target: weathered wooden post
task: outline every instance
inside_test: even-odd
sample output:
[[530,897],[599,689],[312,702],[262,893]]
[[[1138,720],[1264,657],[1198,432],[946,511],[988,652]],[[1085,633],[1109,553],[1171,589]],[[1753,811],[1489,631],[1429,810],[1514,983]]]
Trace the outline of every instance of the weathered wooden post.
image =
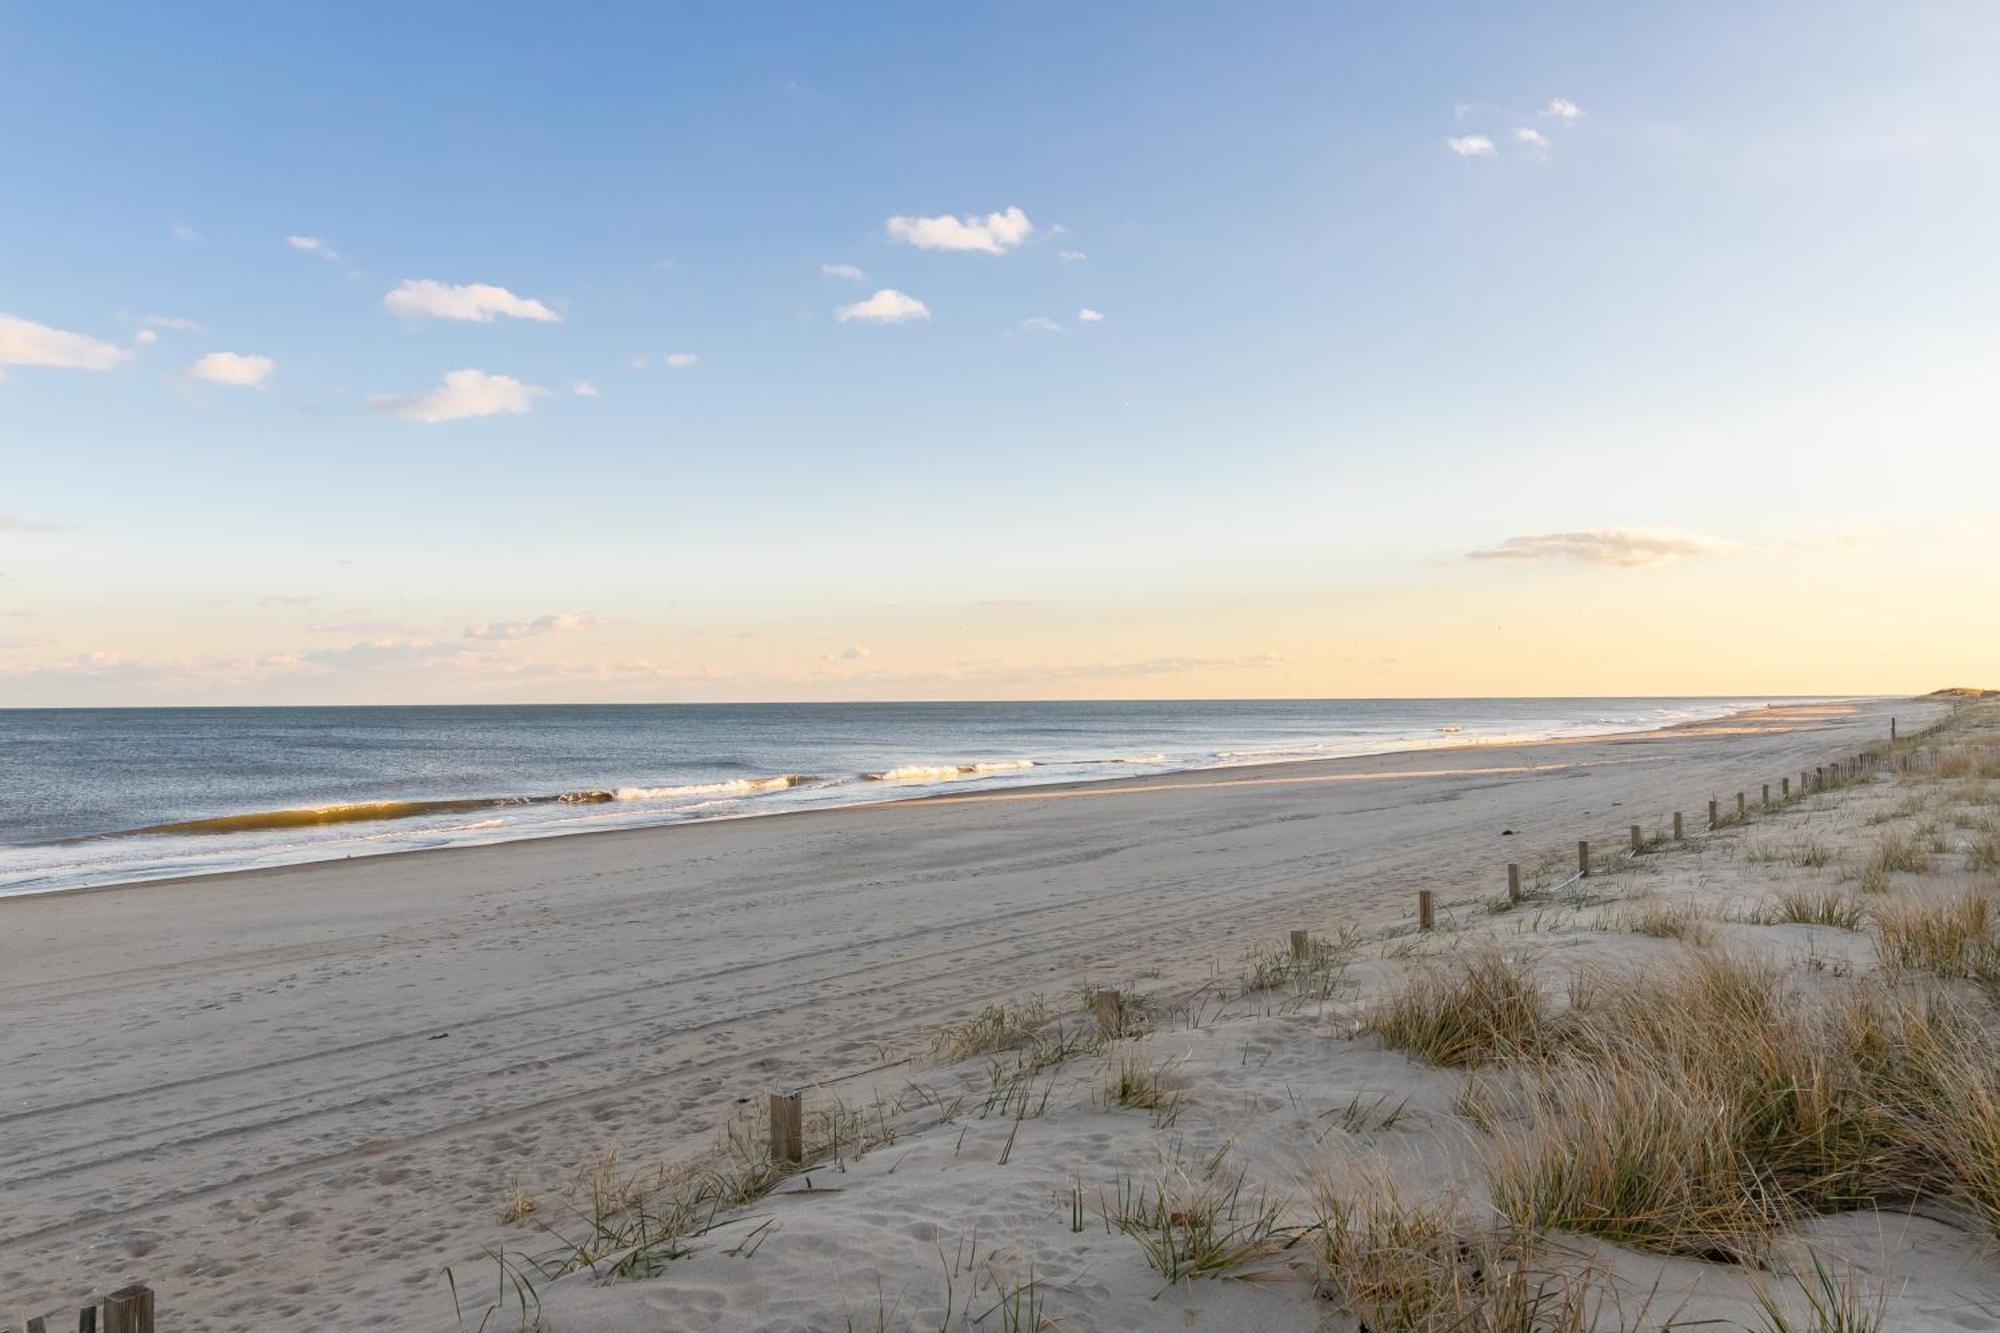
[[1590,846],[1588,840],[1578,840],[1578,872],[1580,877],[1587,877],[1591,874],[1590,863]]
[[1293,961],[1304,961],[1308,956],[1310,949],[1308,932],[1304,930],[1291,930],[1289,935],[1290,953]]
[[1890,738],[1892,742],[1896,741],[1898,732],[1896,717],[1892,715],[1890,722]]
[[1681,840],[1683,836],[1683,814],[1679,811],[1674,811],[1672,819],[1672,835],[1675,840]]
[[1507,890],[1509,903],[1518,904],[1522,899],[1521,873],[1518,863],[1507,863]]
[[1737,814],[1740,821],[1747,817],[1747,810],[1746,793],[1740,791],[1737,795]]
[[103,1333],[154,1333],[155,1309],[154,1292],[144,1284],[132,1284],[108,1295],[102,1302],[103,1322]]
[[770,1129],[769,1148],[771,1162],[799,1164],[803,1159],[803,1130],[802,1093],[773,1093],[768,1094]]
[[1785,800],[1789,800],[1790,792],[1790,786],[1789,777],[1781,779],[1781,801]]
[[1630,840],[1632,852],[1636,854],[1642,851],[1643,843],[1642,826],[1633,823],[1630,827]]
[[1767,810],[1770,806],[1771,802],[1770,783],[1762,783],[1761,802],[1761,806]]
[[1093,1008],[1100,1036],[1108,1041],[1122,1036],[1122,1001],[1119,991],[1110,989],[1096,990],[1093,1000]]
[[1419,890],[1418,902],[1419,929],[1426,931],[1433,930],[1435,923],[1435,908],[1433,891],[1428,889]]
[[1826,771],[1825,766],[1818,766],[1815,770],[1815,789],[1822,791],[1825,789],[1825,785]]
[[1717,799],[1711,798],[1708,803],[1708,824],[1711,829],[1719,828],[1719,805]]

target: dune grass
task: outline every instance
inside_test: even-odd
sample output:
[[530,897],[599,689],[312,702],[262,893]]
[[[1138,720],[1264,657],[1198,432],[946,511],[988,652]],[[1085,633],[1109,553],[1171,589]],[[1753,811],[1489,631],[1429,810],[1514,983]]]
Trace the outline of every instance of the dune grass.
[[1458,960],[1455,965],[1428,965],[1412,975],[1367,1014],[1362,1030],[1428,1063],[1451,1067],[1475,1066],[1497,1058],[1519,1055],[1535,1048],[1549,1019],[1548,1007],[1529,962],[1487,948]]

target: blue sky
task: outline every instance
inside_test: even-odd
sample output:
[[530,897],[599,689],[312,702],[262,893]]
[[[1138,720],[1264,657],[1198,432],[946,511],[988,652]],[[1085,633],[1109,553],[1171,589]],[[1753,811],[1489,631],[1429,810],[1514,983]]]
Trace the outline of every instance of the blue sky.
[[[0,23],[0,351],[0,703],[1911,689],[2000,660],[2000,636],[1964,608],[1995,589],[2000,175],[2000,29],[1986,6],[1072,6],[269,6],[7,5]],[[1869,598],[1916,586],[1925,645],[1829,663],[1818,636],[1854,636]],[[1642,604],[1691,627],[1675,644],[1548,650],[1572,625]],[[1787,610],[1738,624],[1716,604],[1752,594]],[[895,324],[835,313],[869,300],[926,312]],[[462,319],[476,283],[507,313]]]

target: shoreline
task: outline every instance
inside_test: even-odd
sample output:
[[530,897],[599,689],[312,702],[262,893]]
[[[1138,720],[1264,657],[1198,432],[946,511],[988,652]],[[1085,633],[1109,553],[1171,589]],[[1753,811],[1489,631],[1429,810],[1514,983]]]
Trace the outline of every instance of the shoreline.
[[[443,845],[282,860],[205,871],[36,888],[0,888],[0,910],[9,902],[65,895],[201,885],[246,875],[276,875],[361,861],[377,861],[617,835],[659,834],[688,828],[810,816],[826,816],[937,803],[967,803],[993,799],[1039,799],[1093,789],[1150,791],[1185,785],[1193,778],[1207,778],[1216,786],[1301,780],[1301,768],[1406,759],[1413,755],[1449,756],[1478,751],[1617,742],[1687,733],[1776,711],[1900,701],[1905,696],[1808,696],[1793,702],[1773,703],[1699,719],[1684,719],[1649,728],[1523,738],[1508,737],[1239,764],[1213,763],[1138,775],[1032,781],[971,791],[936,790],[909,795],[847,801],[820,807],[751,810],[715,815],[556,831],[537,831]],[[134,829],[17,846],[51,846],[150,836],[146,829]],[[1212,775],[1227,773],[1233,779],[1219,782]]]

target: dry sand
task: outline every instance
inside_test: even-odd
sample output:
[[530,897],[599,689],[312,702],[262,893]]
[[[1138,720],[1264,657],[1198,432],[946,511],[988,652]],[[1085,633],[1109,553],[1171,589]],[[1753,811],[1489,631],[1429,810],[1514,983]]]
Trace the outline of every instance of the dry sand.
[[[454,1328],[443,1266],[490,1284],[483,1245],[546,1249],[531,1227],[500,1225],[501,1198],[517,1179],[552,1220],[567,1173],[613,1144],[627,1163],[696,1153],[755,1094],[854,1072],[991,1002],[1100,984],[1190,985],[1292,927],[1380,929],[1411,914],[1417,888],[1436,889],[1447,911],[1501,889],[1502,865],[1687,812],[1691,832],[1706,802],[1844,756],[1885,735],[1892,710],[1910,730],[1943,709],[1906,701],[1760,711],[1725,723],[1570,743],[1482,747],[973,796],[313,865],[1,902],[0,1317],[62,1308],[138,1278],[160,1290],[164,1328]],[[1294,1285],[1225,1283],[1161,1290],[1129,1241],[1051,1220],[1074,1174],[1093,1192],[1160,1155],[1151,1122],[1092,1109],[1080,1084],[1067,1113],[1025,1122],[1010,1166],[999,1166],[998,1122],[921,1136],[853,1163],[841,1193],[767,1200],[784,1221],[754,1259],[707,1253],[657,1281],[599,1289],[571,1279],[547,1292],[549,1320],[559,1328],[873,1327],[882,1311],[923,1328],[970,1222],[1000,1272],[1034,1259],[1061,1327],[1314,1328],[1328,1310]],[[1196,1090],[1175,1131],[1195,1150],[1229,1134],[1273,1178],[1295,1168],[1301,1097],[1309,1120],[1360,1091],[1410,1097],[1411,1126],[1448,1116],[1454,1080],[1363,1043],[1325,1040],[1326,1017],[1291,1013],[1151,1039]],[[2000,1288],[1966,1266],[1981,1246],[1937,1221],[1902,1218],[1887,1250],[1919,1252],[2000,1303]],[[1390,1144],[1418,1173],[1450,1166],[1413,1133]],[[1956,1327],[1997,1327],[1937,1290]],[[1616,936],[1635,960],[1672,942]]]

